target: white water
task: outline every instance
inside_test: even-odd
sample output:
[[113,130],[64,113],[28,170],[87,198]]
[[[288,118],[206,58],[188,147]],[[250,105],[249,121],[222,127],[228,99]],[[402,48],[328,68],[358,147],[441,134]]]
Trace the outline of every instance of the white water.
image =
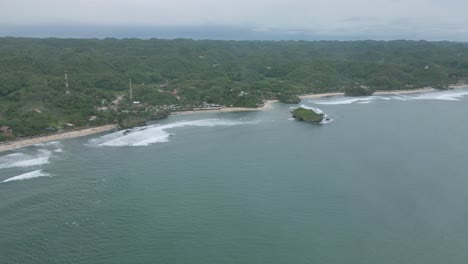
[[306,109],[312,110],[317,113],[320,114],[324,114],[322,110],[318,108],[313,107],[305,105],[306,104],[301,104],[300,107]]
[[34,171],[26,173],[16,176],[9,178],[3,181],[2,182],[2,183],[6,183],[6,182],[22,180],[30,179],[39,177],[50,176],[50,174],[46,173],[41,170],[37,170],[35,171]]
[[350,104],[358,102],[364,102],[369,103],[374,100],[378,98],[376,97],[370,96],[368,97],[351,98],[347,97],[338,99],[320,100],[317,101],[311,100],[308,102],[312,102],[316,104],[325,105],[337,105]]
[[155,125],[144,127],[140,127],[125,131],[120,131],[89,140],[90,145],[95,146],[147,146],[151,144],[164,142],[168,142],[171,135],[167,130],[187,126],[205,127],[222,126],[231,126],[245,124],[250,124],[253,122],[244,122],[232,121],[225,119],[202,119],[204,120],[185,121],[164,125]]
[[402,101],[425,100],[434,100],[453,101],[457,101],[468,95],[468,89],[458,89],[456,90],[426,92],[410,95],[400,94],[385,96],[377,96],[355,97],[341,97],[323,98],[315,100],[309,100],[309,102],[320,105],[333,105],[360,104],[368,104],[378,100],[398,100]]
[[18,152],[4,156],[0,156],[0,169],[4,169],[22,167],[28,167],[44,165],[50,163],[50,159],[54,153],[63,152],[61,143],[57,141],[53,141],[55,142],[43,143],[32,146],[37,148],[30,151],[23,149],[18,150]]
[[410,100],[436,100],[453,101],[457,101],[468,95],[468,90],[464,89],[462,90],[454,90],[438,92],[423,93],[413,96],[401,96],[405,99]]
[[59,153],[63,152],[62,145],[59,141],[51,141],[53,142],[40,143],[33,146],[41,147],[52,148],[54,149],[51,151]]
[[328,119],[323,119],[321,123],[322,124],[327,124],[333,122],[334,120],[326,116],[324,116]]
[[49,163],[49,159],[52,154],[51,152],[45,149],[40,149],[36,155],[27,154],[21,153],[16,153],[0,157],[0,169],[20,167],[27,167],[43,165]]

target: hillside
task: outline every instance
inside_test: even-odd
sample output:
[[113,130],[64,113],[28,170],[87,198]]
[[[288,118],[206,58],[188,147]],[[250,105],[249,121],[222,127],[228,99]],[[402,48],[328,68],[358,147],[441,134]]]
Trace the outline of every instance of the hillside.
[[[418,88],[428,86],[445,89],[449,83],[465,82],[468,78],[468,43],[412,41],[354,41],[350,42],[328,41],[307,42],[303,41],[198,41],[183,39],[170,40],[108,39],[56,39],[0,38],[0,125],[13,128],[14,136],[27,136],[52,132],[62,129],[115,122],[120,114],[151,109],[156,113],[160,110],[186,109],[203,104],[255,107],[265,100],[285,93],[289,95],[342,91],[350,87],[365,86],[374,90]],[[133,83],[134,96],[131,103],[128,97],[128,84],[130,77]],[[67,71],[71,94],[66,94],[64,75]],[[140,101],[136,107],[132,101]],[[115,101],[120,94],[122,100]]]

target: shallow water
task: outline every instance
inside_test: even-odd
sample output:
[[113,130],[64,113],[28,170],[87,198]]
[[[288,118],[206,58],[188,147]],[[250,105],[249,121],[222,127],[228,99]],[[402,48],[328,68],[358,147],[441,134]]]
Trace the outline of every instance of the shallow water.
[[137,128],[127,132],[108,133],[25,148],[0,154],[0,263],[373,263],[465,263],[468,258],[468,229],[465,224],[468,217],[468,162],[468,90],[459,90],[437,93],[379,96],[361,99],[338,97],[302,101],[305,105],[319,108],[334,121],[320,126],[300,123],[290,119],[290,105],[276,104],[271,111],[232,113],[212,113],[176,116],[143,128]]

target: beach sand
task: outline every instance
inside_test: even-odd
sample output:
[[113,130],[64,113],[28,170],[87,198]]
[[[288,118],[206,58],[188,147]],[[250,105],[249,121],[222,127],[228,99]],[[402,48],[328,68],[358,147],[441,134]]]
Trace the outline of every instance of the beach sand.
[[108,131],[116,128],[116,125],[112,124],[113,125],[105,125],[96,127],[79,129],[71,131],[64,132],[43,136],[29,138],[12,141],[0,144],[0,152],[33,145],[41,143],[60,140],[85,136],[102,132]]
[[170,114],[175,115],[195,114],[198,113],[214,113],[221,112],[219,113],[228,112],[235,112],[254,111],[258,111],[267,110],[272,108],[272,104],[278,102],[278,100],[267,100],[262,107],[255,108],[239,107],[225,107],[220,109],[212,110],[207,110],[187,111],[179,111],[173,112]]
[[328,93],[312,94],[308,94],[299,96],[299,98],[304,99],[315,98],[319,98],[335,96],[342,96],[345,94],[341,92],[335,92],[333,93]]

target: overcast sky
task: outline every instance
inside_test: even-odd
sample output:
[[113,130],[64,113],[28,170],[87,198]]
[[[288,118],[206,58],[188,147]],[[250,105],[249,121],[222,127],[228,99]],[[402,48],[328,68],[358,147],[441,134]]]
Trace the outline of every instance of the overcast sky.
[[163,0],[0,0],[0,28],[10,27],[10,34],[12,26],[16,26],[18,30],[30,27],[40,32],[41,28],[68,25],[80,26],[123,27],[161,28],[166,27],[203,28],[215,26],[245,29],[260,35],[274,32],[286,36],[326,36],[337,39],[364,38],[383,39],[402,38],[415,39],[468,41],[468,0],[298,0]]

